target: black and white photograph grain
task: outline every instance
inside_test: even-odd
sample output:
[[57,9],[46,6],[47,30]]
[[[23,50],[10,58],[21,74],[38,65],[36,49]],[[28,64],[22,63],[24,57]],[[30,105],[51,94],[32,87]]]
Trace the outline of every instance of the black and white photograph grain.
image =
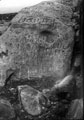
[[83,20],[84,22],[83,15],[83,0],[0,0],[0,120],[83,120]]

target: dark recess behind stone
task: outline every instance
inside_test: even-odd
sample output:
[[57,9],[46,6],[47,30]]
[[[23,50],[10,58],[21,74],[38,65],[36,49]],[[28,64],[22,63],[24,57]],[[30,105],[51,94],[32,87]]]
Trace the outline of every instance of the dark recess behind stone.
[[6,14],[0,14],[0,20],[3,20],[8,21],[12,20],[12,18],[18,13],[10,13]]

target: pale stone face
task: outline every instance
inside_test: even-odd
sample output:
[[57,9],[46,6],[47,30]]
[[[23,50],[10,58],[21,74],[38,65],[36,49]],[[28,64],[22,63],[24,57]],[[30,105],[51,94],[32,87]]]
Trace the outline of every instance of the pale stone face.
[[[26,8],[19,12],[17,16],[11,21],[11,25],[8,29],[2,36],[0,39],[0,51],[2,52],[3,56],[0,57],[0,59],[1,65],[0,63],[2,74],[1,72],[1,76],[0,76],[2,80],[5,79],[7,70],[12,69],[13,73],[14,71],[16,76],[15,78],[17,79],[23,78],[21,79],[33,77],[52,76],[56,76],[56,78],[63,78],[69,71],[70,73],[70,65],[72,52],[73,48],[74,38],[74,31],[73,31],[71,18],[72,16],[72,12],[71,8],[58,3],[48,2],[44,2],[32,7]],[[3,53],[7,52],[6,51],[8,52],[7,55]],[[1,48],[2,44],[5,47]],[[2,77],[5,76],[4,78]]]

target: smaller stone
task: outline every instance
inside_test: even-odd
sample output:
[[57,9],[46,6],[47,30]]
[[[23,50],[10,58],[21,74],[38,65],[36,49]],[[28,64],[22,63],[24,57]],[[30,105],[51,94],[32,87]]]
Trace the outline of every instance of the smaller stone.
[[14,109],[13,108],[8,100],[0,98],[0,120],[5,119],[10,119],[15,117]]
[[39,115],[41,112],[41,107],[39,103],[40,92],[39,92],[33,88],[27,85],[23,85],[25,86],[18,86],[18,89],[20,93],[21,102],[23,106],[25,111],[27,111],[28,114],[35,115]]
[[0,24],[0,37],[7,29],[9,24],[4,25],[6,24]]

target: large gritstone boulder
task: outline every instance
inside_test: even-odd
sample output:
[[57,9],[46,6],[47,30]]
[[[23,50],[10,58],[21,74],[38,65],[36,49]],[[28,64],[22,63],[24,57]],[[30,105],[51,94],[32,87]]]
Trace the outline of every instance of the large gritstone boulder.
[[81,66],[80,51],[78,45],[80,38],[78,37],[80,32],[79,29],[80,26],[78,22],[80,16],[79,12],[78,7],[76,7],[78,0],[54,0],[52,1],[48,1],[42,2],[34,6],[25,8],[20,11],[12,20],[10,25],[6,32],[0,37],[0,115],[1,119],[6,120],[64,120],[81,119],[83,115],[83,110],[82,112],[83,105],[82,92],[82,80],[81,69],[80,64]]
[[48,1],[46,2],[41,2],[41,3],[34,6],[25,8],[20,11],[14,18],[11,22],[10,26],[5,33],[1,36],[0,41],[0,84],[4,84],[4,82],[9,75],[13,73],[14,73],[13,79],[17,80],[19,79],[23,79],[27,78],[28,79],[36,77],[38,78],[42,78],[42,76],[52,76],[56,77],[56,80],[62,78],[67,75],[70,71],[71,57],[73,48],[74,40],[74,33],[73,26],[74,22],[72,20],[73,13],[72,8],[68,5],[61,4],[58,2],[54,2]]

